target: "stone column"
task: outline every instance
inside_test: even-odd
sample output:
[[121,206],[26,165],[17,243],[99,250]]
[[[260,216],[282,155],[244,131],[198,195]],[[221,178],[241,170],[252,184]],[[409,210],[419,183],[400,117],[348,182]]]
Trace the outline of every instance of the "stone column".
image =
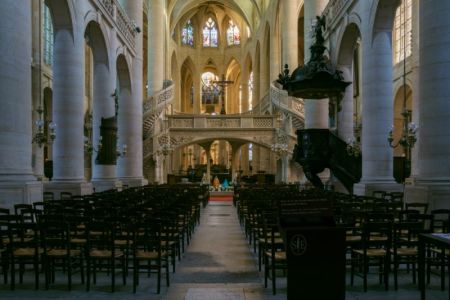
[[92,192],[92,185],[85,183],[84,172],[84,136],[83,132],[84,120],[84,104],[85,76],[84,63],[85,59],[84,52],[84,28],[78,27],[73,28],[69,27],[60,27],[56,26],[55,31],[53,69],[53,119],[57,126],[56,131],[56,138],[53,145],[53,154],[54,178],[52,183],[46,184],[45,190],[57,193],[60,191],[70,191],[74,194],[87,194]]
[[249,78],[249,72],[248,67],[244,67],[243,69],[242,67],[241,80],[241,101],[242,113],[247,112],[249,109],[249,84],[248,86]]
[[[94,146],[98,145],[100,140],[100,133],[101,119],[113,117],[115,114],[115,109],[114,100],[112,95],[116,88],[116,76],[115,72],[116,68],[116,63],[115,62],[109,62],[109,68],[106,62],[94,62],[93,96],[93,140]],[[92,156],[92,161],[93,171],[92,182],[97,192],[113,188],[115,188],[117,184],[116,179],[117,174],[116,165],[101,165],[96,163],[96,158],[98,154],[95,151]]]
[[31,112],[32,108],[31,89],[31,56],[32,52],[31,13],[31,1],[20,1],[8,0],[3,2],[0,12],[0,59],[0,88],[2,92],[0,118],[0,206],[11,208],[18,203],[29,203],[42,200],[42,184],[37,182],[33,175],[31,158],[32,154],[32,135]]
[[[323,129],[329,128],[329,124],[328,109],[329,111],[328,99],[305,99],[305,128],[308,129],[312,128]],[[313,43],[313,39],[311,35],[312,26],[315,24],[316,16],[320,16],[328,2],[327,0],[305,0],[304,5],[304,10],[305,46],[305,64],[310,60],[310,47]]]
[[[136,44],[135,49],[136,55],[133,59],[130,67],[131,81],[131,94],[127,95],[128,91],[124,91],[124,95],[120,98],[118,130],[119,145],[126,144],[128,148],[128,152],[126,156],[118,160],[118,176],[121,181],[129,186],[141,186],[148,183],[143,177],[143,142],[142,138],[143,98],[143,32],[136,33],[135,40]],[[131,20],[135,22],[136,26],[143,30],[143,0],[121,0],[121,4]]]
[[164,0],[153,0],[149,2],[149,6],[148,43],[148,73],[148,97],[163,89],[164,71],[164,54],[165,42],[164,35],[166,34],[165,25]]
[[195,78],[193,78],[194,90],[194,96],[193,113],[196,114],[200,114],[201,108],[201,82],[199,76],[195,76]]
[[[41,118],[45,118],[44,114],[40,115],[36,110],[40,105],[44,110],[44,97],[43,90],[44,88],[42,66],[43,62],[43,47],[40,41],[43,37],[43,30],[41,30],[43,21],[42,20],[43,17],[38,16],[42,13],[43,1],[32,1],[31,5],[32,5],[32,56],[33,61],[32,74],[32,109],[33,107],[32,116],[32,136],[34,137],[37,132],[36,122]],[[37,143],[33,143],[32,154],[32,164],[34,176],[41,181],[44,177],[44,151],[45,144],[40,147]]]
[[364,99],[362,115],[362,175],[361,182],[355,186],[354,192],[358,194],[371,194],[371,190],[379,188],[385,189],[389,189],[389,185],[395,185],[393,178],[393,151],[389,146],[387,140],[387,135],[393,122],[393,76],[391,38],[391,31],[375,33],[372,43],[363,43],[365,57],[363,64],[363,89]]
[[419,43],[420,62],[419,77],[419,129],[418,141],[416,146],[418,151],[417,186],[411,187],[413,191],[412,196],[414,201],[429,201],[430,209],[443,208],[449,208],[450,184],[449,168],[450,164],[450,134],[448,130],[450,123],[448,104],[448,100],[450,96],[450,75],[449,71],[450,65],[450,55],[448,50],[450,45],[450,6],[450,1],[442,1],[420,0],[419,7],[420,38]]
[[297,30],[298,24],[298,13],[297,9],[298,1],[292,0],[286,0],[281,3],[283,8],[282,13],[282,21],[283,37],[282,41],[283,45],[282,52],[282,65],[288,64],[290,70],[294,70],[299,65],[298,58],[298,34]]

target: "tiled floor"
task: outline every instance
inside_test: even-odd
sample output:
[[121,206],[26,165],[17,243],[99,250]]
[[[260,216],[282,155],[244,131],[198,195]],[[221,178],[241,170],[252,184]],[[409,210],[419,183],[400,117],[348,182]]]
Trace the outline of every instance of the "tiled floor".
[[[125,287],[119,283],[115,294],[109,293],[109,279],[105,274],[101,274],[99,281],[89,292],[85,292],[85,286],[80,283],[79,277],[74,276],[74,287],[72,292],[66,291],[65,277],[57,278],[57,282],[48,292],[42,289],[35,291],[30,277],[25,284],[19,285],[16,291],[10,291],[8,286],[0,284],[0,299],[112,299],[199,300],[259,300],[264,299],[271,300],[286,299],[286,278],[280,278],[278,282],[278,294],[273,296],[270,288],[265,289],[263,285],[263,273],[257,271],[257,258],[247,243],[237,218],[235,209],[230,202],[212,202],[202,212],[201,224],[196,230],[192,240],[177,267],[176,273],[171,274],[171,284],[169,288],[165,287],[163,279],[162,290],[160,295],[155,294],[155,277],[148,278],[142,274],[140,281],[140,285],[136,294],[132,293],[131,275],[128,279],[128,283]],[[416,286],[411,283],[411,274],[401,274],[398,291],[384,291],[383,287],[378,285],[377,277],[373,274],[369,281],[369,292],[362,293],[362,279],[356,278],[354,287],[347,286],[346,299],[353,300],[414,300],[419,299],[419,293]],[[431,285],[427,291],[427,300],[448,299],[448,291],[443,292],[439,291],[438,278],[434,277]]]

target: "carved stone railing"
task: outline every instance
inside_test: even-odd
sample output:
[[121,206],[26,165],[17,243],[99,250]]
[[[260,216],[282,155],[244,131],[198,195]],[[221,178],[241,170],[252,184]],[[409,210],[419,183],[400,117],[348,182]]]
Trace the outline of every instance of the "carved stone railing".
[[146,158],[153,153],[153,138],[148,138],[143,141],[143,155],[144,159]]
[[167,87],[156,93],[145,100],[143,104],[143,112],[144,116],[150,114],[148,113],[153,113],[161,111],[166,106],[171,104],[174,98],[174,85],[172,81],[169,81]]
[[275,128],[279,125],[275,116],[234,115],[220,115],[212,116],[206,115],[172,115],[168,117],[169,129],[208,129],[206,130],[216,129],[225,130],[230,129],[234,130],[239,129],[260,129]]
[[323,13],[326,17],[327,30],[335,27],[334,25],[337,20],[341,20],[342,14],[344,13],[345,9],[349,7],[350,5],[354,0],[330,0],[325,9]]
[[132,22],[119,3],[118,0],[91,0],[104,12],[105,16],[109,18],[112,23],[116,25],[117,31],[119,35],[128,46],[131,50],[135,51],[135,40],[136,32],[134,26]]
[[280,110],[287,112],[291,114],[295,117],[304,121],[305,113],[304,107],[304,103],[303,99],[292,97],[288,95],[287,91],[280,89],[273,84],[271,84],[270,91],[270,95],[271,103]]

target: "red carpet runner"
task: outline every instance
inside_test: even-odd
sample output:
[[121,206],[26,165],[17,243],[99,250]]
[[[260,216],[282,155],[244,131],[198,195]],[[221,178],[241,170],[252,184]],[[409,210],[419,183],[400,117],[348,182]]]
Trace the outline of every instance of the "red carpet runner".
[[213,192],[210,193],[209,201],[232,201],[233,199],[233,193],[214,192]]

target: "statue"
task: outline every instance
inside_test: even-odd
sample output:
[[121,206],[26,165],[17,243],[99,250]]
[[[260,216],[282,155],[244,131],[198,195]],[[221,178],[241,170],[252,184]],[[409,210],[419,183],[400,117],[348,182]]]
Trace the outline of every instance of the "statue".
[[217,176],[216,175],[213,181],[213,186],[215,190],[219,190],[220,188],[220,182]]
[[110,95],[113,97],[114,97],[115,109],[115,115],[117,118],[119,106],[119,94],[117,88],[115,89],[113,94]]

